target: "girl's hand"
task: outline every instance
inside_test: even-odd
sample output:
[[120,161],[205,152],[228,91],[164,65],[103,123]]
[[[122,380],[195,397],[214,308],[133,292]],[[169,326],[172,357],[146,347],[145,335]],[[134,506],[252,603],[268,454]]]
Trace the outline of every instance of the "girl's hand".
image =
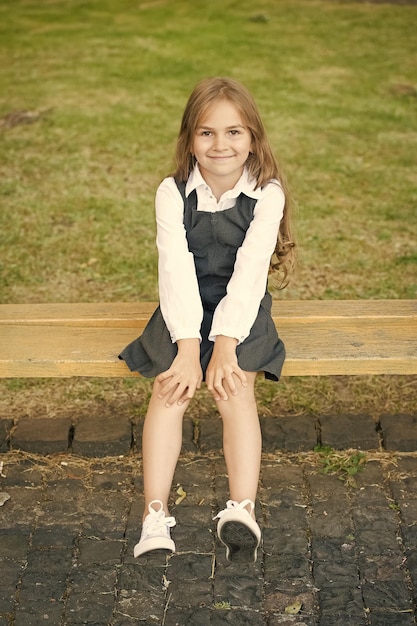
[[159,386],[157,394],[159,399],[165,399],[165,405],[169,407],[176,403],[180,406],[185,402],[190,400],[194,396],[196,389],[200,389],[202,380],[202,371],[200,363],[200,343],[198,339],[183,339],[177,341],[178,352],[169,369],[157,376],[156,380]]
[[242,386],[247,387],[247,378],[245,372],[239,367],[236,354],[237,339],[220,335],[216,339],[214,346],[213,353],[207,369],[206,380],[208,389],[212,394],[216,401],[228,399],[228,394],[237,395],[238,391],[236,384],[236,376]]

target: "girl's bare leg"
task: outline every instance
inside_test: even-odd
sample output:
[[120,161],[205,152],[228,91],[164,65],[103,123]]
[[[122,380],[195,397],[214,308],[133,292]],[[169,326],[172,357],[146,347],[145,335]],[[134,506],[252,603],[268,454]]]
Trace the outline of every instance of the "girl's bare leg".
[[225,458],[229,479],[230,498],[238,502],[249,499],[255,502],[258,488],[262,443],[261,432],[254,391],[254,385],[257,373],[251,372],[246,372],[248,385],[244,388],[237,379],[236,384],[238,388],[238,394],[234,396],[229,393],[228,400],[221,400],[216,403],[223,421],[223,445]]
[[142,444],[142,451],[145,501],[144,518],[148,512],[148,505],[154,500],[160,500],[163,504],[164,512],[168,516],[168,501],[176,466],[181,449],[182,441],[182,434],[183,416],[189,402],[185,402],[180,406],[174,404],[169,408],[165,406],[166,400],[158,398],[158,392],[159,382],[155,381],[152,394],[144,424]]

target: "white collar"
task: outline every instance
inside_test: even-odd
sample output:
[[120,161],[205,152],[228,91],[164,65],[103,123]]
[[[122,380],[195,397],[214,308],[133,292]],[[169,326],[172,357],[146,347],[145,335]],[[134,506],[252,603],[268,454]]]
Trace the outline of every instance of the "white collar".
[[[222,199],[237,198],[242,193],[249,197],[256,199],[261,198],[262,192],[261,188],[256,186],[256,181],[254,178],[250,177],[247,168],[244,168],[243,172],[233,189],[229,190],[223,194]],[[197,163],[196,162],[194,169],[190,174],[186,186],[186,197],[188,197],[192,191],[196,190],[200,187],[208,188],[208,185],[202,176]]]

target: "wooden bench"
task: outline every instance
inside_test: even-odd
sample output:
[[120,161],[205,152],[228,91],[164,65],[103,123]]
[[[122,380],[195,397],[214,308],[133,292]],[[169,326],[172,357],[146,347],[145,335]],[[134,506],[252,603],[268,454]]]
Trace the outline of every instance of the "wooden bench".
[[[295,301],[274,301],[273,316],[280,335],[286,344],[287,354],[283,375],[294,376],[385,374],[417,375],[417,300]],[[124,377],[135,376],[117,356],[121,349],[141,333],[156,304],[148,303],[117,303],[0,305],[0,378],[91,376],[89,377]]]

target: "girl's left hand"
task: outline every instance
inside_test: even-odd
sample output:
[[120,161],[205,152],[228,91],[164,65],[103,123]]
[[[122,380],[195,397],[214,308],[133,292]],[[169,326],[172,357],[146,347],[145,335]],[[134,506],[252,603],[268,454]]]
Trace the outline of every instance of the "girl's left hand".
[[236,378],[239,380],[241,385],[247,387],[247,378],[245,372],[239,367],[236,354],[237,339],[220,335],[216,339],[213,350],[213,353],[208,366],[206,376],[207,387],[216,401],[223,400],[228,400],[229,394],[238,395],[238,388],[236,384]]

